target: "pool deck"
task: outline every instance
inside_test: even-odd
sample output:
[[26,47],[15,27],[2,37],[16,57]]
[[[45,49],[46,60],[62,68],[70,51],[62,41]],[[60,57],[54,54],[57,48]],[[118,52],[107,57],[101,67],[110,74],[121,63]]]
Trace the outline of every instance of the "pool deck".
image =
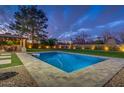
[[72,87],[76,86],[81,87],[98,87],[105,86],[105,84],[115,76],[124,66],[124,59],[118,58],[108,58],[108,59],[104,61],[87,67],[71,73],[67,73],[59,69],[44,62],[26,53],[17,53],[18,57],[19,57],[30,74],[40,87]]

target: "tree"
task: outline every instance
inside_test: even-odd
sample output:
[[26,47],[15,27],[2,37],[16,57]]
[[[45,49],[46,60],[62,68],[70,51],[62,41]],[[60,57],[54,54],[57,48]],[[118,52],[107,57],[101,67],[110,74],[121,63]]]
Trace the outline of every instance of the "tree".
[[113,37],[111,33],[108,31],[104,31],[102,34],[104,42],[104,43],[108,41],[108,39],[112,38]]
[[40,42],[44,45],[54,46],[58,40],[53,38],[49,38],[51,39],[43,40]]
[[74,37],[76,38],[72,39],[71,39],[73,43],[78,44],[85,44],[86,42],[86,40],[89,35],[87,33],[83,32],[82,33]]
[[47,24],[48,19],[47,18],[44,12],[40,9],[41,10],[37,9],[37,6],[19,6],[19,8],[18,12],[15,12],[14,18],[15,18],[13,22],[10,24],[10,28],[13,30],[16,30],[19,35],[22,35],[20,36],[27,34],[25,35],[29,35],[30,33],[32,41],[32,45],[34,44],[34,40],[38,39],[39,40],[43,39],[45,38],[47,34],[46,30],[48,25]]
[[57,40],[57,39],[50,38],[49,40],[48,38],[48,42],[50,46],[54,46],[56,44]]
[[124,42],[124,31],[122,32],[121,33],[120,31],[119,36],[121,40],[123,44]]
[[97,40],[93,43],[98,44],[104,44],[103,40]]

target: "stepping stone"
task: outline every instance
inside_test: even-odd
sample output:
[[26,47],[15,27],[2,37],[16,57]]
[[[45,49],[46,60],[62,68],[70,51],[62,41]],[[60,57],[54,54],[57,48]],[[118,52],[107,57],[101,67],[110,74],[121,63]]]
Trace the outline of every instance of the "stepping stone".
[[2,56],[8,56],[12,54],[10,53],[4,53],[0,54]]
[[11,59],[3,59],[5,60],[0,60],[0,65],[4,64],[8,64],[11,63]]
[[10,56],[0,56],[0,59],[7,58],[7,59],[12,57]]

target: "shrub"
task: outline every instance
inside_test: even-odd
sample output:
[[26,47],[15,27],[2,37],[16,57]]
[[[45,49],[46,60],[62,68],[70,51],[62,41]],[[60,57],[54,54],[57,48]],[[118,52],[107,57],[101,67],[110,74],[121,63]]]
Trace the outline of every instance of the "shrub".
[[5,41],[0,41],[0,45],[6,45],[8,43]]
[[13,45],[15,43],[12,41],[7,41],[7,43],[6,41],[7,45]]

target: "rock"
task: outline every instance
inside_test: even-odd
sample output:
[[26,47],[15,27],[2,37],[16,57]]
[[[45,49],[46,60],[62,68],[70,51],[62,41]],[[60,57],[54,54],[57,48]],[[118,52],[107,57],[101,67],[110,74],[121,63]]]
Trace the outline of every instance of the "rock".
[[5,80],[12,77],[16,76],[18,73],[16,72],[7,72],[3,73],[0,73],[0,80]]

